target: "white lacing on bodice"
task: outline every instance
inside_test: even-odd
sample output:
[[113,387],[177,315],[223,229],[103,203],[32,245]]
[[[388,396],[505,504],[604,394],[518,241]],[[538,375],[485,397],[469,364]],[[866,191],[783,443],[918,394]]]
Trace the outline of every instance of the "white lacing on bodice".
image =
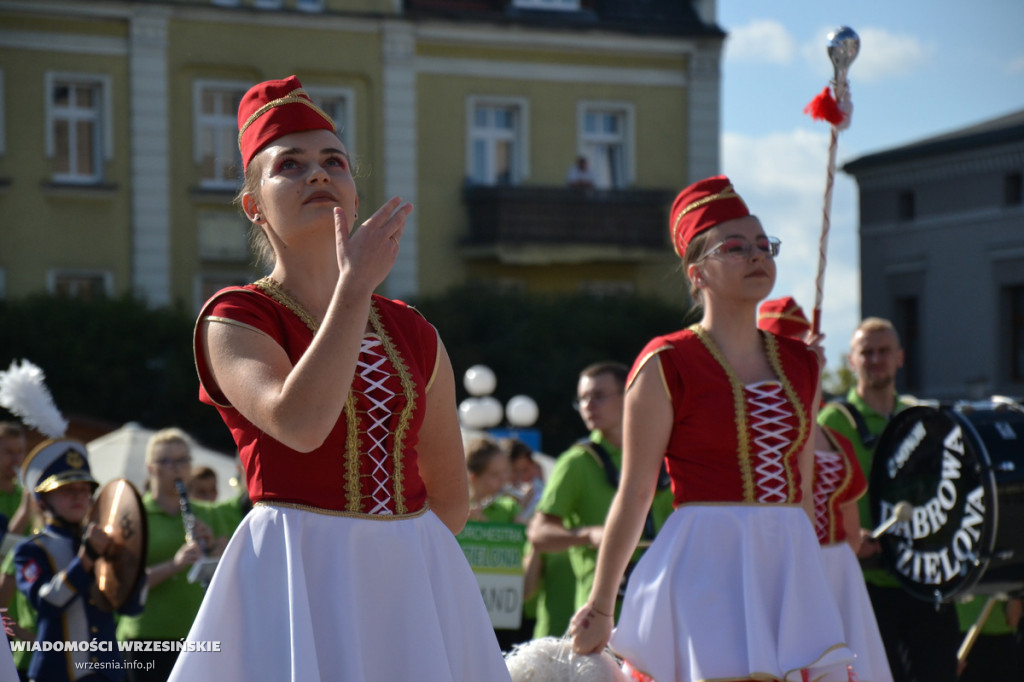
[[779,382],[769,381],[745,386],[746,400],[750,413],[749,424],[753,439],[752,459],[756,500],[761,503],[785,503],[789,501],[787,474],[783,456],[792,441],[792,427],[784,421],[793,414]]
[[373,463],[374,467],[370,475],[374,485],[369,495],[374,503],[367,513],[382,515],[389,515],[393,513],[388,507],[392,497],[392,493],[389,485],[390,479],[386,464],[390,456],[387,446],[387,441],[389,434],[388,424],[393,413],[387,404],[396,394],[384,385],[389,375],[386,364],[387,358],[382,351],[380,338],[366,337],[362,340],[360,352],[357,362],[357,372],[368,384],[363,394],[371,406],[367,411],[366,436],[369,442],[366,454]]
[[828,538],[829,518],[830,518],[829,500],[842,481],[844,473],[844,464],[842,455],[837,452],[827,452],[815,450],[816,474],[813,493],[815,520],[815,529],[819,538]]

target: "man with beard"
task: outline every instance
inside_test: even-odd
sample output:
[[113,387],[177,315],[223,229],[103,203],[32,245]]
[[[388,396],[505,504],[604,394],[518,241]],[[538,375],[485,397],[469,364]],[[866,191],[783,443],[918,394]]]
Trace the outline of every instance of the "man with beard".
[[[911,596],[880,562],[881,545],[870,536],[873,525],[869,497],[865,495],[858,500],[862,541],[858,556],[861,562],[869,594],[895,682],[954,682],[957,678],[956,654],[960,639],[956,611],[952,605],[944,604],[939,607]],[[837,431],[853,443],[857,457],[866,477],[870,481],[876,440],[892,416],[911,405],[897,394],[895,386],[896,374],[903,365],[904,355],[896,330],[889,320],[872,317],[864,320],[853,333],[848,361],[857,383],[842,400],[829,403],[819,413],[819,423]]]

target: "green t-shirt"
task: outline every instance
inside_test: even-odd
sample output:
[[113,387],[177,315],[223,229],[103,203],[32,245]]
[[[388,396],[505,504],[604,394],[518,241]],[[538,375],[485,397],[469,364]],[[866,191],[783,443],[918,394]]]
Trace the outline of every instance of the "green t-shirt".
[[[537,508],[538,512],[560,517],[566,529],[603,525],[616,490],[609,483],[601,463],[584,445],[576,444],[559,456]],[[596,567],[597,549],[575,545],[567,550],[576,579],[574,609],[586,603],[593,584]],[[656,492],[652,506],[652,514],[655,530],[659,530],[672,511],[672,495],[669,489]],[[621,449],[614,447],[596,430],[590,434],[590,441],[600,443],[606,450],[615,466],[621,468],[622,456]]]
[[538,638],[549,636],[560,637],[566,633],[571,619],[575,612],[575,600],[576,580],[567,551],[552,553],[541,553],[542,571],[541,580],[536,597],[536,621],[533,637]]
[[[981,613],[988,599],[987,595],[973,595],[965,600],[956,602],[956,609],[961,631],[966,633],[974,624]],[[1015,630],[1007,624],[1005,611],[1007,604],[1005,600],[998,600],[994,605],[981,630],[982,635],[1001,635],[1014,634]]]
[[520,513],[521,509],[516,500],[506,495],[502,495],[495,498],[487,507],[482,510],[482,513],[488,523],[515,523],[516,516]]
[[10,492],[0,490],[0,513],[7,517],[8,522],[12,519],[21,504],[23,493],[21,485],[15,480],[14,489]]
[[[134,616],[124,616],[119,619],[117,634],[118,640],[176,640],[187,636],[201,604],[205,591],[199,583],[188,583],[188,569],[183,569],[149,590],[142,613]],[[160,508],[151,493],[147,492],[142,498],[147,517],[149,543],[146,561],[147,567],[170,560],[185,541],[185,530],[180,513],[171,516]],[[208,525],[216,537],[224,537],[224,524],[208,502],[192,501],[192,507],[196,517]]]
[[[840,406],[830,403],[819,411],[818,422],[836,431],[852,442],[859,463],[870,485],[874,451],[865,447],[855,425]],[[858,410],[864,418],[868,431],[876,436],[882,434],[890,418],[880,414],[867,405],[857,393],[855,388],[851,388],[845,400]],[[866,582],[882,587],[900,587],[899,581],[884,568],[868,568],[863,571]],[[865,494],[858,501],[860,527],[869,529],[874,526],[871,511],[870,496]],[[911,406],[897,396],[894,408],[894,414]]]
[[[27,598],[20,590],[15,589],[11,600],[7,607],[9,617],[20,626],[35,633],[37,625],[36,612],[29,603]],[[0,572],[8,576],[13,581],[16,577],[16,568],[14,562],[14,553],[13,549],[4,557],[0,568]],[[31,660],[32,652],[20,650],[12,653],[17,670],[27,671]]]

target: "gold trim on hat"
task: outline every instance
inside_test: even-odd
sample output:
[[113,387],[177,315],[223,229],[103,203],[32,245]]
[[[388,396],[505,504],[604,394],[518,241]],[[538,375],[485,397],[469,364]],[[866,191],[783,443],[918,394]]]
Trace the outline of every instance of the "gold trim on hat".
[[238,144],[241,148],[242,137],[245,132],[258,118],[271,109],[282,105],[297,103],[307,106],[324,118],[336,132],[337,126],[331,117],[309,99],[308,95],[304,89],[299,88],[292,91],[283,97],[271,101],[260,107],[257,111],[250,115],[241,128],[238,137]]
[[[691,203],[682,209],[676,218],[672,228],[672,233],[673,243],[676,244],[679,224],[682,217],[688,213],[714,201],[732,198],[739,199],[741,203],[745,203],[741,197],[733,190],[733,185],[729,184],[718,193],[704,197]],[[679,253],[681,257],[684,255]]]
[[759,319],[777,319],[790,321],[810,326],[810,322],[803,316],[794,313],[784,312],[767,312],[759,314]]
[[48,477],[34,488],[32,492],[40,494],[50,492],[65,485],[78,482],[86,482],[98,487],[98,483],[91,475],[88,471],[83,470],[73,471],[67,470],[65,471]]

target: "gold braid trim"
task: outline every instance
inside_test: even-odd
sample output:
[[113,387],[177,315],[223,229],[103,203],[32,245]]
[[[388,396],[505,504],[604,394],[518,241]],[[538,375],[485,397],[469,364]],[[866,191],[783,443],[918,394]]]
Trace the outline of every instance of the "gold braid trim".
[[[809,418],[799,397],[785,373],[781,361],[776,340],[773,334],[761,332],[761,335],[765,342],[768,360],[780,383],[788,399],[794,407],[798,421],[798,433],[796,438],[792,440],[789,448],[783,458],[783,462],[788,463],[793,452],[800,449],[804,445],[809,432]],[[790,492],[789,497],[791,501],[795,499],[797,488],[794,484],[794,473],[791,467],[786,463],[785,469]]]
[[267,276],[257,281],[254,285],[273,299],[296,315],[315,335],[320,325],[311,314],[289,293],[284,289],[282,285],[271,277]]
[[296,509],[322,515],[384,521],[399,521],[419,517],[426,513],[429,509],[429,504],[425,503],[423,507],[415,512],[404,514],[372,514],[335,510],[331,510],[303,504],[268,500],[254,503],[255,507],[281,508]]
[[336,131],[336,125],[329,115],[320,108],[309,99],[308,95],[304,89],[298,88],[284,96],[271,101],[260,107],[257,111],[250,115],[240,129],[237,141],[239,147],[241,147],[242,138],[246,130],[261,116],[273,108],[289,104],[301,104],[307,106],[321,116],[331,125],[332,129]]
[[747,419],[743,384],[739,380],[709,333],[698,324],[694,324],[689,328],[703,344],[725,372],[729,381],[733,398],[735,423],[737,431],[738,447],[738,461],[740,468],[744,494],[744,500],[748,502],[756,502],[755,488],[751,463],[749,431],[747,425]]
[[351,388],[346,400],[344,411],[346,423],[346,439],[344,459],[345,467],[345,487],[348,509],[353,513],[360,512],[362,494],[359,476],[359,451],[360,447],[359,434],[359,423],[356,408],[356,401],[354,393]]

